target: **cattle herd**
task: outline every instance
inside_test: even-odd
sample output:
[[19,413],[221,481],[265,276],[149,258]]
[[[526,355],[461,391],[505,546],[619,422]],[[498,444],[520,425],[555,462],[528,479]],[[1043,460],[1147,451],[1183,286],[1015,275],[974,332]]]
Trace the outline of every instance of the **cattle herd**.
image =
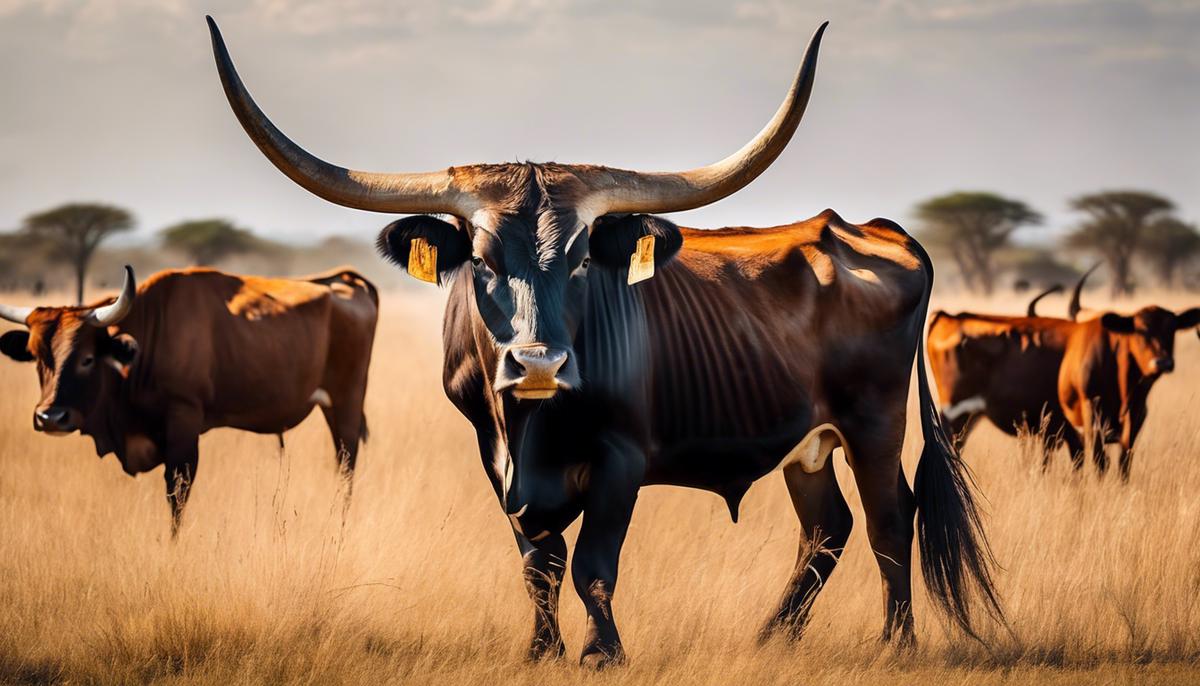
[[[1177,314],[1159,307],[1080,318],[1077,286],[1069,320],[1036,316],[1035,301],[1024,318],[935,311],[928,318],[927,353],[941,403],[936,406],[919,349],[933,286],[933,264],[919,243],[888,219],[851,224],[829,210],[803,222],[768,228],[688,229],[655,215],[714,204],[755,180],[785,148],[802,117],[812,90],[824,24],[814,34],[787,97],[765,128],[740,150],[713,165],[679,172],[644,172],[589,165],[523,163],[481,164],[417,173],[371,173],[334,166],[307,153],[278,130],[253,101],[235,70],[217,26],[208,19],[218,72],[233,113],[265,156],[293,181],[324,199],[352,208],[407,215],[382,229],[379,252],[416,278],[450,287],[444,322],[444,391],[476,432],[481,462],[515,537],[535,618],[529,653],[533,659],[565,652],[555,610],[569,555],[562,531],[583,517],[570,565],[575,588],[588,613],[581,662],[597,668],[624,659],[612,608],[620,555],[640,486],[665,483],[708,490],[725,498],[732,519],[752,482],[780,470],[800,523],[802,553],[763,635],[799,636],[816,596],[837,564],[854,522],[829,457],[840,446],[862,498],[867,533],[882,576],[885,604],[884,641],[913,643],[911,587],[913,535],[918,538],[924,580],[934,604],[968,634],[980,612],[1004,622],[971,481],[957,451],[980,416],[1007,432],[1040,433],[1048,456],[1064,441],[1077,468],[1088,451],[1098,469],[1105,470],[1104,444],[1120,443],[1120,474],[1127,479],[1153,380],[1173,369],[1173,334],[1200,324],[1200,308]],[[23,326],[0,337],[0,351],[16,361],[35,361],[43,393],[33,413],[34,430],[59,435],[78,431],[93,438],[98,455],[115,454],[129,475],[163,466],[174,536],[198,468],[198,436],[216,426],[280,435],[320,407],[328,423],[338,467],[350,478],[367,429],[363,406],[380,298],[372,284],[351,268],[300,279],[273,279],[196,269],[158,273],[137,287],[130,268],[120,295],[88,307],[0,307],[0,317]],[[914,360],[923,448],[911,490],[900,461]]]

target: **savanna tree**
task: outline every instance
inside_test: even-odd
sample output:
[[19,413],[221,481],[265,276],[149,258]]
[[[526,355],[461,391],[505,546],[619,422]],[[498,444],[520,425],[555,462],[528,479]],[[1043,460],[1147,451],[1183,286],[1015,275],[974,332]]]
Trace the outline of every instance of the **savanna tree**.
[[995,262],[995,253],[1009,244],[1012,233],[1021,226],[1041,224],[1042,216],[1022,202],[986,192],[964,192],[960,191],[926,200],[916,207],[916,214],[923,224],[922,239],[935,248],[942,248],[951,254],[968,288],[989,295],[993,292],[997,270]]
[[76,278],[76,302],[83,303],[87,271],[91,260],[99,245],[111,235],[132,229],[134,225],[134,217],[126,210],[114,206],[99,204],[72,203],[29,216],[24,221],[24,232],[32,238],[45,241],[53,246],[55,258],[71,262]]
[[1149,227],[1175,208],[1170,200],[1148,192],[1126,190],[1122,191],[1107,191],[1081,196],[1071,202],[1071,208],[1084,213],[1089,217],[1067,237],[1068,245],[1093,251],[1104,257],[1113,277],[1111,288],[1113,296],[1132,295],[1134,291],[1132,269],[1134,256],[1141,246]]
[[1178,282],[1177,277],[1181,266],[1194,259],[1200,251],[1200,233],[1194,225],[1185,222],[1175,217],[1162,217],[1147,227],[1142,243],[1142,253],[1152,265],[1161,285],[1168,288],[1174,288]]
[[181,252],[187,256],[193,265],[211,266],[232,255],[253,251],[257,248],[258,240],[250,231],[236,227],[229,221],[222,219],[202,219],[182,222],[163,229],[160,234],[164,247]]

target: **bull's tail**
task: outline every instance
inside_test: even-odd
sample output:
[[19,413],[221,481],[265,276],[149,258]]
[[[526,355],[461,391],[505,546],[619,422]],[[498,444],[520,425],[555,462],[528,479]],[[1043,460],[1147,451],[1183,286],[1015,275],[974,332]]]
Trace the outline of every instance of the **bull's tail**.
[[364,411],[361,419],[359,435],[359,442],[364,445],[368,442],[370,435],[366,416]]
[[[970,635],[976,636],[972,624],[972,606],[977,598],[991,618],[1004,622],[1003,612],[993,580],[994,559],[983,530],[980,511],[972,493],[974,484],[969,469],[948,437],[931,394],[922,346],[918,344],[916,362],[921,423],[924,445],[915,476],[915,494],[918,508],[917,527],[925,584],[932,599],[951,620]],[[921,246],[913,241],[927,276],[926,288],[921,305],[921,321],[923,325],[928,308],[933,284],[933,268],[930,258]]]

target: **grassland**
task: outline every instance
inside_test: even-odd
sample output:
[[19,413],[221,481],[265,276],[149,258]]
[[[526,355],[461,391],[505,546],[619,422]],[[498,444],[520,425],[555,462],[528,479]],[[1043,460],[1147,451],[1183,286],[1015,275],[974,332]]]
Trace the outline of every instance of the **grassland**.
[[[643,490],[624,555],[615,608],[631,660],[625,667],[593,675],[575,667],[584,622],[581,606],[566,583],[561,611],[569,659],[531,666],[522,660],[532,614],[520,578],[518,552],[481,469],[469,427],[440,392],[440,297],[431,289],[387,294],[368,397],[372,439],[361,459],[352,505],[344,512],[328,434],[317,414],[288,435],[282,452],[273,437],[219,430],[203,437],[198,481],[179,542],[171,544],[160,470],[130,479],[112,457],[99,461],[85,438],[53,439],[33,434],[29,418],[38,393],[33,368],[0,359],[0,683],[253,683],[628,684],[923,683],[1183,683],[1200,681],[1200,342],[1190,333],[1178,336],[1178,371],[1157,385],[1130,484],[1071,473],[1063,453],[1045,476],[1031,445],[982,426],[965,452],[987,501],[988,529],[1001,566],[999,581],[1013,631],[986,630],[987,647],[946,630],[924,596],[916,602],[918,648],[898,654],[876,642],[884,614],[878,572],[859,525],[801,643],[756,645],[755,632],[774,607],[796,557],[797,525],[781,476],[772,474],[751,488],[736,526],[716,495],[661,486]],[[970,303],[944,298],[935,305],[1019,312],[1019,302]],[[913,422],[903,458],[910,480],[921,440]],[[853,483],[839,457],[839,478],[859,522],[863,521]],[[1179,306],[1188,299],[1166,295],[1157,299]],[[1061,301],[1047,300],[1042,310],[1062,309]]]

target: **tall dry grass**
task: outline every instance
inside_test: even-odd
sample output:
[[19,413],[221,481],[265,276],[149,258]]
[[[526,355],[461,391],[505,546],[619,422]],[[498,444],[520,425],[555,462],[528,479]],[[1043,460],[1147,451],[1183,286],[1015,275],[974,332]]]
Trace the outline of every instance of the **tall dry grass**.
[[[918,649],[899,654],[878,645],[884,609],[878,572],[865,540],[857,493],[839,456],[838,476],[859,522],[842,563],[816,604],[810,629],[799,644],[756,645],[755,632],[773,609],[796,557],[797,525],[781,476],[771,475],[753,487],[735,524],[715,494],[659,486],[643,490],[624,552],[615,609],[631,659],[627,666],[599,674],[582,673],[575,665],[585,619],[568,581],[560,611],[570,658],[558,663],[531,665],[522,661],[532,615],[521,581],[519,554],[478,461],[470,429],[440,392],[440,298],[430,291],[386,297],[367,402],[373,437],[361,459],[352,505],[344,513],[328,435],[318,415],[289,434],[282,452],[273,438],[223,430],[204,436],[197,486],[178,543],[170,543],[161,470],[129,479],[112,458],[97,460],[88,439],[35,436],[29,423],[38,387],[32,367],[0,359],[0,682],[23,683],[599,683],[920,683],[935,679],[959,683],[1195,681],[1200,673],[1200,423],[1197,419],[1200,343],[1190,334],[1178,337],[1178,371],[1157,385],[1130,485],[1070,473],[1063,453],[1045,476],[1030,446],[981,426],[965,453],[987,498],[988,530],[1003,571],[998,576],[1014,635],[988,630],[989,648],[947,631],[924,596],[916,599]],[[967,303],[943,297],[938,305],[1019,312],[1024,304]],[[915,420],[903,454],[910,480],[920,440]],[[1047,300],[1043,312],[1063,307]]]

